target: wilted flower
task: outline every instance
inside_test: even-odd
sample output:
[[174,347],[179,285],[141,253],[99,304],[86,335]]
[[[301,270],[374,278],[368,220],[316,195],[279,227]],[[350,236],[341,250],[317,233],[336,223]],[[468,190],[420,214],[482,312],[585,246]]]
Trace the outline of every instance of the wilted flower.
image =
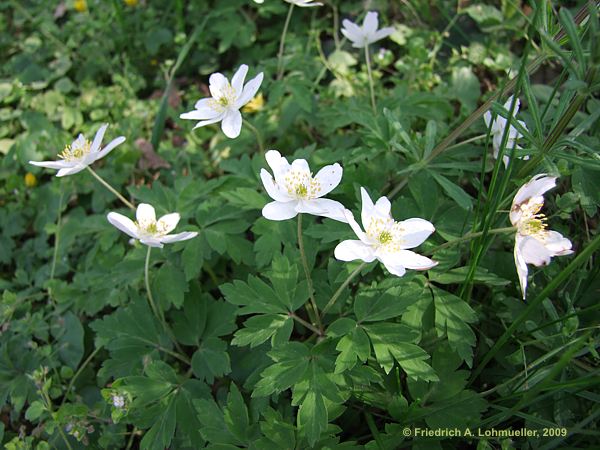
[[363,48],[368,45],[386,37],[392,34],[395,28],[391,27],[388,27],[378,30],[378,13],[371,11],[366,14],[362,27],[354,23],[347,19],[343,19],[343,27],[341,30],[342,34],[352,42],[354,48]]
[[33,161],[29,161],[30,164],[37,166],[54,169],[58,169],[57,177],[75,174],[83,170],[94,162],[105,156],[117,146],[125,141],[125,137],[121,136],[113,140],[105,147],[101,149],[101,143],[108,124],[103,124],[97,132],[92,143],[91,143],[81,134],[73,141],[71,145],[67,145],[63,151],[57,156],[62,160],[58,161],[45,161],[39,162]]
[[181,119],[200,120],[193,129],[214,123],[221,122],[221,129],[228,138],[237,138],[241,132],[242,118],[239,110],[254,97],[262,82],[263,78],[262,72],[244,85],[244,81],[249,67],[243,63],[233,76],[231,82],[221,73],[213,73],[209,79],[209,89],[212,97],[199,100],[195,105],[195,110],[180,115]]
[[547,230],[546,217],[539,212],[543,206],[544,202],[543,194],[547,191],[556,186],[556,177],[552,177],[545,174],[538,174],[519,189],[513,200],[510,212],[510,222],[518,229],[515,239],[514,258],[524,300],[526,295],[528,269],[526,264],[532,264],[536,266],[544,266],[550,263],[552,257],[573,254],[571,241],[555,231]]
[[290,3],[296,6],[303,7],[307,7],[320,6],[324,5],[322,3],[316,2],[312,0],[284,0],[288,3]]
[[108,221],[117,228],[133,238],[140,240],[141,243],[149,246],[162,248],[164,244],[187,240],[197,236],[198,232],[184,232],[171,235],[167,234],[176,228],[181,216],[177,213],[166,214],[156,221],[155,208],[148,204],[140,203],[137,208],[135,222],[123,215],[115,212],[110,212],[107,216]]
[[[497,160],[505,128],[508,120],[498,115],[492,122],[492,116],[490,111],[488,111],[483,115],[486,126],[489,127],[491,122],[491,132],[494,158]],[[509,150],[515,147],[515,149],[521,149],[520,145],[515,145],[515,141],[521,138],[523,136],[512,124],[509,129],[506,145],[506,149]],[[520,100],[517,98],[513,113],[513,117],[516,117],[520,107]],[[504,105],[504,108],[509,112],[513,97],[511,96]],[[503,161],[506,168],[510,160],[509,155],[503,154]],[[520,120],[515,120],[525,129],[527,129],[526,123]],[[523,159],[528,160],[529,156],[525,156]]]
[[270,150],[264,155],[273,172],[274,177],[266,170],[262,168],[260,175],[265,188],[270,197],[276,200],[264,206],[262,212],[263,216],[270,220],[286,220],[294,217],[299,213],[306,213],[326,217],[343,222],[347,222],[344,212],[344,206],[339,202],[321,197],[332,191],[341,181],[343,170],[338,163],[324,167],[313,177],[307,161],[303,159],[294,160],[291,165],[277,150]]
[[348,222],[360,240],[346,240],[337,245],[334,252],[336,259],[344,261],[360,260],[371,262],[376,259],[383,263],[389,272],[398,276],[403,276],[407,269],[424,270],[429,269],[435,266],[437,262],[409,250],[425,241],[429,235],[435,231],[434,227],[429,221],[418,218],[413,218],[398,222],[394,221],[391,215],[391,203],[384,195],[374,204],[365,189],[361,187],[362,207],[361,221],[365,231],[360,227],[349,210],[345,211]]

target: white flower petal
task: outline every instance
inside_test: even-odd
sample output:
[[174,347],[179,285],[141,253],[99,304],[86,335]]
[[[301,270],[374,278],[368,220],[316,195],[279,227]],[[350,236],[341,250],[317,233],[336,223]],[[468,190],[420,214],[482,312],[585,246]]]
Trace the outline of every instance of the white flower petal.
[[[543,242],[532,236],[522,236],[519,242],[519,252],[527,264],[532,264],[536,266],[544,266],[550,263],[552,255],[550,251],[545,247]],[[517,236],[521,236],[519,233]]]
[[364,228],[368,227],[372,217],[375,213],[375,207],[369,195],[364,187],[360,187],[361,197],[361,201],[362,205],[361,214],[361,221]]
[[376,31],[370,38],[369,40],[369,44],[370,44],[385,38],[389,36],[395,31],[395,27],[386,27]]
[[361,27],[347,19],[344,19],[342,23],[343,27],[341,30],[342,34],[352,42],[355,44],[363,44],[358,47],[364,47],[364,35]]
[[62,160],[56,161],[30,161],[28,163],[36,166],[58,170],[59,169],[74,167],[77,164],[75,163]]
[[198,122],[193,128],[194,129],[201,127],[219,122],[222,120],[225,114],[223,113],[218,116],[212,119],[204,120]]
[[305,200],[300,200],[295,210],[300,213],[306,213],[329,218],[338,221],[346,223],[347,219],[344,212],[345,208],[341,203],[330,199],[318,198],[319,199]]
[[399,222],[399,224],[404,230],[402,237],[403,242],[402,247],[404,249],[414,248],[424,242],[435,230],[435,228],[431,222],[420,218],[412,218]]
[[140,240],[141,243],[150,247],[159,248],[163,248],[164,246],[158,238],[149,237],[145,237],[141,239]]
[[264,75],[262,72],[252,79],[244,86],[243,90],[237,99],[236,103],[236,107],[240,108],[250,101],[256,94],[263,80]]
[[82,164],[78,163],[78,164],[72,167],[68,168],[63,168],[58,171],[56,175],[57,177],[61,177],[71,175],[78,173],[86,168],[87,166],[86,164]]
[[519,189],[513,200],[513,206],[520,204],[531,198],[541,197],[545,192],[556,186],[556,181],[557,177],[547,176],[547,174],[539,174],[534,176],[531,180]]
[[193,238],[197,236],[199,234],[196,232],[191,232],[187,231],[189,232],[182,232],[177,234],[164,236],[160,238],[160,242],[165,243],[171,243],[188,240]]
[[528,280],[527,281],[528,273],[528,268],[524,258],[521,253],[520,248],[521,242],[523,238],[521,235],[517,234],[515,238],[514,256],[517,272],[522,293],[523,300],[527,299],[526,298],[526,292]]
[[233,139],[238,137],[241,131],[242,123],[242,118],[241,114],[239,110],[233,110],[229,109],[225,114],[222,120],[221,128],[224,134],[228,137]]
[[242,64],[233,76],[231,81],[231,85],[238,96],[242,93],[244,85],[244,81],[248,71],[248,67],[246,64]]
[[279,185],[276,184],[272,176],[268,171],[263,168],[260,173],[260,176],[266,191],[271,198],[277,201],[284,202],[288,202],[292,200],[287,194],[284,190],[280,189]]
[[378,13],[373,11],[368,11],[363,22],[363,33],[368,36],[373,35],[376,31],[379,25],[378,18]]
[[[504,105],[504,109],[505,109],[510,112],[511,105],[513,100],[513,96],[510,96],[507,100]],[[520,99],[517,98],[514,111],[513,112],[513,116],[516,116],[517,112],[518,113],[520,106]]]
[[321,189],[318,196],[320,197],[327,194],[337,187],[341,181],[343,173],[342,167],[338,163],[334,163],[336,164],[326,166],[321,169],[314,177],[316,181],[320,183]]
[[90,152],[95,153],[93,152],[97,152],[100,148],[101,143],[103,139],[105,132],[108,126],[108,124],[103,124],[99,129],[96,134],[90,148]]
[[294,201],[284,202],[280,202],[276,201],[269,203],[263,207],[262,214],[266,219],[278,221],[285,220],[295,217],[298,213],[296,210],[296,206],[299,202],[295,200]]
[[229,83],[226,77],[220,73],[213,73],[209,78],[209,90],[213,98],[218,99],[224,96],[229,85]]
[[137,227],[132,220],[125,216],[121,214],[114,212],[110,212],[107,216],[108,221],[114,226],[131,237],[138,239],[138,231]]
[[360,240],[366,244],[371,244],[371,243],[365,232],[361,228],[354,218],[353,214],[350,210],[346,209],[344,212],[347,222],[351,227],[354,232]]
[[97,153],[94,159],[95,160],[101,159],[105,156],[116,147],[124,142],[127,139],[123,136],[121,136],[114,139],[101,150]]
[[492,116],[490,112],[491,111],[486,111],[483,116],[486,127],[488,127],[489,128],[491,120],[492,120]]
[[157,228],[164,232],[164,233],[168,233],[175,229],[180,219],[180,215],[177,213],[171,213],[162,216],[157,222]]
[[367,262],[371,262],[375,260],[373,248],[359,240],[344,240],[335,247],[334,254],[335,258],[342,261],[346,261],[361,260]]
[[543,243],[547,250],[551,252],[552,256],[559,256],[571,254],[573,253],[572,249],[572,245],[571,241],[563,236],[558,232],[550,230],[545,235]]
[[[186,120],[212,120],[218,118],[220,121],[224,114],[225,113],[217,111],[206,104],[195,110],[180,114],[179,118]],[[211,99],[203,99],[196,103],[197,106],[202,100],[213,100]]]
[[284,182],[284,178],[287,173],[291,168],[291,167],[286,158],[281,155],[278,150],[268,150],[265,155],[266,162],[272,170],[276,183],[282,184]]
[[378,256],[377,259],[383,263],[386,268],[391,274],[401,277],[405,274],[406,270],[402,262],[395,257],[394,254],[388,254],[390,253]]
[[392,262],[392,265],[396,266],[400,265],[405,268],[417,270],[425,270],[430,269],[439,263],[409,250],[400,250],[393,253],[378,255],[379,258],[388,262]]
[[156,223],[156,216],[154,207],[152,205],[144,203],[140,203],[137,208],[136,213],[136,219],[138,223]]

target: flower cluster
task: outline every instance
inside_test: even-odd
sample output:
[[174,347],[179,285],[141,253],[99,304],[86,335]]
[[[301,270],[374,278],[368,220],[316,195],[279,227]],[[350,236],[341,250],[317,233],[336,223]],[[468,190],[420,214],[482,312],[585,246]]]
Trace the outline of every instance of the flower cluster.
[[342,176],[342,168],[338,163],[324,167],[313,177],[306,159],[296,159],[290,164],[277,150],[270,150],[264,155],[274,175],[262,169],[260,175],[266,191],[274,201],[265,205],[262,211],[263,216],[270,220],[284,220],[292,218],[301,212],[329,218],[349,224],[360,240],[346,240],[337,245],[334,254],[337,259],[343,261],[361,260],[368,263],[376,259],[383,263],[389,272],[398,276],[403,276],[407,269],[424,270],[434,267],[437,263],[408,249],[413,248],[421,244],[435,229],[431,223],[423,219],[415,218],[397,222],[391,217],[391,203],[386,197],[382,197],[374,204],[365,189],[361,187],[362,207],[361,219],[365,232],[356,222],[352,213],[339,202],[321,197],[329,193],[340,184]]

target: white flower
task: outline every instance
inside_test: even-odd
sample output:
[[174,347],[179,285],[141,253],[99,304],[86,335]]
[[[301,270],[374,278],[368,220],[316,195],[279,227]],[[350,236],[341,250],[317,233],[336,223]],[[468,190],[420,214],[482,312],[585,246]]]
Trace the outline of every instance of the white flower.
[[136,213],[136,222],[121,214],[113,212],[110,212],[107,216],[108,221],[117,228],[133,238],[148,246],[162,248],[164,243],[172,243],[187,240],[197,236],[198,232],[184,232],[171,235],[167,234],[176,228],[181,216],[177,213],[166,214],[156,221],[155,208],[148,204],[142,203],[138,205]]
[[[486,126],[489,127],[491,122],[491,132],[493,147],[493,154],[495,159],[497,160],[507,120],[503,117],[498,115],[495,120],[492,121],[492,116],[490,111],[488,111],[483,115]],[[513,146],[517,149],[521,149],[520,145],[515,145],[515,141],[521,138],[522,134],[511,124],[508,134],[506,145],[505,153],[503,156],[503,160],[505,167],[507,167],[510,159],[506,152],[510,152]],[[520,100],[517,99],[513,113],[513,117],[516,117],[520,107]],[[509,112],[513,97],[511,96],[504,105],[504,108]],[[527,130],[526,123],[520,120],[516,120],[523,128]],[[527,160],[530,158],[526,156],[522,159]]]
[[113,395],[112,398],[113,407],[121,409],[122,408],[125,406],[125,400],[123,396],[117,395]]
[[518,230],[515,239],[514,258],[524,300],[526,295],[528,269],[526,264],[532,264],[539,267],[549,264],[553,256],[567,255],[573,253],[571,241],[555,231],[547,230],[546,217],[539,212],[543,206],[544,202],[543,193],[556,186],[556,177],[552,177],[545,174],[538,174],[519,189],[513,200],[510,212],[510,221]]
[[308,7],[321,6],[324,4],[317,2],[312,1],[314,0],[284,0],[288,3],[301,7]]
[[248,65],[242,64],[233,76],[231,82],[221,73],[213,73],[209,79],[209,89],[212,97],[199,100],[195,105],[195,110],[180,115],[181,119],[200,120],[193,129],[222,121],[221,126],[223,133],[230,138],[237,138],[241,132],[242,118],[239,110],[255,96],[263,80],[263,72],[259,74],[244,85],[244,81],[248,71]]
[[75,174],[83,170],[97,160],[105,156],[117,146],[125,141],[125,137],[121,136],[116,138],[103,148],[101,148],[101,143],[108,124],[103,124],[97,132],[92,143],[91,143],[81,134],[73,141],[71,145],[67,145],[63,151],[57,156],[62,160],[54,161],[29,161],[30,164],[37,166],[54,169],[58,169],[57,177]]
[[371,262],[376,259],[383,263],[389,272],[398,276],[404,276],[406,269],[424,270],[432,268],[439,263],[406,249],[414,248],[426,240],[429,235],[435,231],[434,227],[429,221],[418,218],[411,218],[397,223],[391,216],[391,203],[384,195],[374,204],[365,189],[361,187],[362,207],[361,219],[365,232],[360,227],[349,210],[345,211],[349,224],[360,240],[346,240],[337,245],[334,252],[336,259],[344,261],[360,260]]
[[390,35],[394,32],[394,27],[388,27],[378,30],[378,13],[371,11],[366,14],[362,27],[354,23],[347,19],[343,19],[343,27],[341,30],[342,34],[352,42],[354,48],[362,48],[366,46]]
[[267,204],[262,210],[263,216],[270,220],[286,220],[294,217],[299,213],[306,213],[326,217],[343,222],[347,222],[344,212],[344,206],[339,202],[321,197],[333,190],[341,181],[343,169],[338,163],[324,167],[313,177],[306,160],[302,159],[294,160],[291,165],[277,150],[269,150],[265,157],[273,172],[274,177],[266,170],[262,168],[260,175],[266,191],[275,201]]

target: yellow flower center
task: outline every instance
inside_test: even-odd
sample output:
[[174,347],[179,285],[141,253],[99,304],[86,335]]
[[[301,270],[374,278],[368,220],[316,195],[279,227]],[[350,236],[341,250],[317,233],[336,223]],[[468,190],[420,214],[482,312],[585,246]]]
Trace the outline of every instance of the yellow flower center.
[[366,227],[366,233],[369,238],[376,243],[377,248],[385,252],[396,252],[400,250],[403,243],[402,235],[404,231],[400,224],[396,222],[390,217],[386,219],[372,217],[369,223]]
[[546,221],[547,219],[545,215],[539,212],[543,206],[543,203],[534,203],[530,204],[526,203],[520,207],[522,212],[521,220],[519,221],[518,228],[520,234],[534,236],[542,237],[547,233],[546,229],[547,225]]
[[322,189],[320,182],[311,176],[311,175],[308,171],[300,170],[295,170],[291,169],[285,176],[284,180],[286,189],[289,195],[299,199],[314,199],[318,197]]
[[166,224],[158,221],[145,220],[138,222],[136,220],[135,224],[140,232],[147,235],[152,236],[162,236],[167,234]]
[[64,152],[59,153],[58,157],[66,161],[76,161],[81,159],[90,152],[91,143],[87,139],[81,143],[78,141],[71,145],[67,145],[63,151]]
[[224,112],[226,109],[234,105],[236,100],[236,92],[234,88],[228,83],[227,84],[221,93],[221,96],[217,98],[212,98],[208,101],[209,107],[216,111],[220,113]]

